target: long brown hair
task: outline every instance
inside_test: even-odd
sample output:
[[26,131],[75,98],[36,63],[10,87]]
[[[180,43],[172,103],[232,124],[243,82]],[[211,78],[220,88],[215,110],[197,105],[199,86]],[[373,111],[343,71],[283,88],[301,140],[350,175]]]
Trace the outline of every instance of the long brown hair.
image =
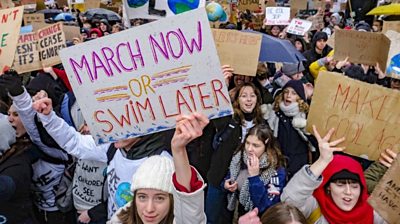
[[[117,215],[123,224],[143,224],[143,222],[140,217],[137,210],[136,203],[137,189],[134,193],[134,197],[132,201],[131,200],[131,205],[125,209],[121,210],[120,214]],[[174,219],[174,204],[173,195],[169,194],[170,203],[169,210],[167,215],[164,219],[163,218],[159,224],[172,224]]]
[[243,111],[240,108],[239,101],[239,97],[245,87],[251,87],[256,95],[257,96],[257,100],[255,108],[253,109],[254,117],[253,121],[254,119],[255,124],[258,124],[263,123],[263,119],[260,106],[262,101],[260,92],[255,86],[253,83],[243,83],[237,87],[237,91],[235,92],[233,104],[234,113],[233,117],[238,123],[243,124],[245,119]]
[[[285,160],[278,143],[277,139],[273,136],[273,132],[272,131],[267,124],[260,124],[251,128],[246,136],[246,138],[251,135],[256,136],[258,140],[262,141],[265,145],[265,151],[267,154],[267,159],[271,167],[275,168],[273,169],[277,169],[280,167],[284,167],[285,165]],[[235,154],[239,152],[244,154],[246,139],[242,145],[238,148]],[[264,142],[268,140],[269,141],[265,144],[266,143]]]
[[264,224],[285,224],[290,223],[294,221],[296,221],[302,224],[307,224],[307,221],[305,217],[300,210],[296,207],[286,203],[281,202],[273,206],[268,209],[264,213],[261,218],[261,222]]

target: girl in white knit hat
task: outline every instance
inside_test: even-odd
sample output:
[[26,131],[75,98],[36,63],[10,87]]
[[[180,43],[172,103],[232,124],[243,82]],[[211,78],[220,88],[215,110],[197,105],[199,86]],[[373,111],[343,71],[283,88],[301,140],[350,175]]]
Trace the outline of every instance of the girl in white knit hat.
[[194,113],[190,115],[178,117],[175,133],[171,143],[171,147],[173,156],[173,160],[166,157],[156,155],[149,158],[142,163],[132,178],[131,190],[134,195],[134,199],[123,208],[119,209],[109,222],[110,223],[137,224],[148,223],[157,224],[161,223],[166,224],[175,223],[179,224],[194,223],[206,223],[206,218],[204,212],[204,194],[203,190],[205,186],[204,181],[195,169],[190,166],[186,150],[186,145],[194,139],[202,135],[202,131],[209,121],[203,114]]

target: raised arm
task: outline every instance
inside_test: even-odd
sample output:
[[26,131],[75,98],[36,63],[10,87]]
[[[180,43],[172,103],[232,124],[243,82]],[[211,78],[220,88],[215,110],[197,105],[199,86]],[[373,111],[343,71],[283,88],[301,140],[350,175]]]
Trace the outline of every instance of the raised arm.
[[64,120],[56,115],[52,108],[52,103],[50,98],[45,97],[37,100],[33,104],[33,108],[38,112],[38,116],[42,121],[44,126],[51,137],[66,151],[70,154],[80,159],[95,160],[93,161],[107,162],[107,157],[106,153],[110,144],[101,145],[97,147],[94,140],[91,135],[83,135],[78,132],[72,127],[67,124]]
[[186,149],[187,144],[188,144],[193,140],[201,136],[203,129],[209,122],[208,118],[201,114],[197,113],[192,113],[194,114],[179,116],[177,119],[177,123],[175,133],[173,137],[171,142],[171,146],[175,168],[176,178],[179,183],[180,184],[190,191],[191,191],[190,182],[192,174]]

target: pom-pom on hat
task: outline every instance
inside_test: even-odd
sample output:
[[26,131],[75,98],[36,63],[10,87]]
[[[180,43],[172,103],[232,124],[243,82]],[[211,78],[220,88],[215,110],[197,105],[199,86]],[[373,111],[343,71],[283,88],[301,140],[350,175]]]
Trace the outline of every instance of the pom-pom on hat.
[[156,155],[150,157],[142,163],[133,176],[131,186],[131,191],[134,192],[139,189],[153,189],[163,191],[172,194],[174,188],[172,181],[172,176],[174,172],[174,167],[172,159],[160,155]]

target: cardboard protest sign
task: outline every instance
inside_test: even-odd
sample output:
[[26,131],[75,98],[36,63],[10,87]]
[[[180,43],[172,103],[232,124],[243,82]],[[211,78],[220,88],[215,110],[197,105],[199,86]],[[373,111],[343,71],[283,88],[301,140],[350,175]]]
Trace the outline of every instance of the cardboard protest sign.
[[96,8],[100,8],[100,1],[98,0],[85,0],[85,8],[86,10]]
[[288,7],[267,7],[266,10],[266,25],[288,25],[290,22],[290,8]]
[[326,1],[327,0],[313,0],[312,3],[312,7],[313,9],[317,9],[322,8],[320,9],[325,9]]
[[259,9],[259,0],[239,0],[238,2],[238,6],[239,10],[244,11],[247,9],[252,10],[250,11],[255,11]]
[[400,79],[400,33],[392,30],[390,30],[385,33],[386,38],[387,37],[391,40],[390,49],[388,54],[388,58],[386,72],[387,76],[398,79]]
[[50,24],[44,22],[40,23],[36,22],[32,22],[31,24],[34,32],[45,27],[49,26]]
[[43,66],[46,67],[52,66],[61,63],[59,55],[60,50],[66,47],[66,42],[63,30],[63,24],[64,23],[60,22],[55,24],[50,25],[37,31],[38,39],[39,58]]
[[383,22],[382,33],[386,34],[385,33],[389,30],[392,30],[398,32],[400,32],[400,21],[385,21]]
[[0,9],[3,9],[12,8],[16,5],[11,1],[13,0],[0,0]]
[[147,1],[141,0],[122,0],[127,13],[129,19],[141,18],[150,19],[160,19],[171,16],[179,14],[187,11],[203,7],[205,7],[205,0],[193,0],[189,1],[173,0],[151,0]]
[[359,31],[347,30],[335,30],[335,51],[334,58],[338,60],[343,60],[348,56],[350,62],[363,64],[374,65],[378,62],[383,72],[386,68],[386,66],[390,45],[390,41],[384,34],[380,33],[363,32]]
[[231,114],[232,110],[230,101],[206,13],[204,9],[198,9],[151,23],[146,24],[68,48],[61,51],[61,56],[63,64],[86,121],[97,143],[113,142],[118,140],[140,136],[169,129],[175,127],[175,118],[180,114],[195,111],[201,111],[211,119]]
[[24,14],[23,17],[25,26],[26,25],[28,25],[34,22],[39,23],[45,23],[45,19],[44,14],[40,13],[35,13],[31,14]]
[[304,36],[305,33],[311,28],[312,24],[312,22],[306,20],[296,19],[292,19],[292,20],[289,26],[288,25],[287,33],[295,34],[296,35]]
[[327,43],[327,45],[333,48],[335,47],[335,33],[334,33],[328,38]]
[[73,41],[74,38],[78,38],[82,37],[80,35],[80,28],[77,26],[71,26],[65,25],[64,24],[63,29],[65,36],[66,41]]
[[[267,0],[267,3],[264,5],[267,7],[275,7],[276,5],[276,1],[274,0]],[[265,8],[264,6],[263,8]]]
[[212,29],[212,31],[219,58],[222,65],[227,64],[232,66],[235,71],[235,74],[238,74],[250,76],[255,76],[256,74],[262,39],[261,34],[247,33],[234,30]]
[[19,74],[32,71],[38,70],[42,68],[42,65],[39,58],[39,52],[37,48],[37,37],[36,33],[32,32],[33,33],[28,33],[20,35],[17,46],[16,51],[13,67]]
[[296,9],[298,10],[302,9],[306,9],[307,7],[307,2],[309,1],[305,0],[291,0],[290,3],[290,8]]
[[384,149],[391,148],[398,153],[400,144],[400,92],[395,90],[376,85],[363,82],[346,77],[338,73],[326,72],[320,72],[317,80],[315,86],[313,98],[307,120],[307,130],[312,131],[312,123],[316,125],[321,136],[325,135],[331,127],[336,129],[331,139],[337,139],[344,136],[346,139],[343,145],[346,146],[345,152],[358,156],[363,155],[367,155],[370,160],[376,160]]
[[324,24],[323,15],[316,14],[316,15],[311,16],[307,18],[307,20],[312,22],[312,25],[310,29],[311,31],[316,30],[320,30],[324,28]]
[[368,199],[368,203],[372,206],[387,223],[400,224],[399,216],[400,218],[400,180],[399,176],[400,170],[400,156],[397,157],[391,166],[387,171],[379,182],[374,189],[373,193],[371,195]]
[[6,67],[11,67],[13,61],[20,31],[20,30],[24,8],[23,6],[18,7],[0,10],[0,69],[0,74],[2,74],[3,69]]

